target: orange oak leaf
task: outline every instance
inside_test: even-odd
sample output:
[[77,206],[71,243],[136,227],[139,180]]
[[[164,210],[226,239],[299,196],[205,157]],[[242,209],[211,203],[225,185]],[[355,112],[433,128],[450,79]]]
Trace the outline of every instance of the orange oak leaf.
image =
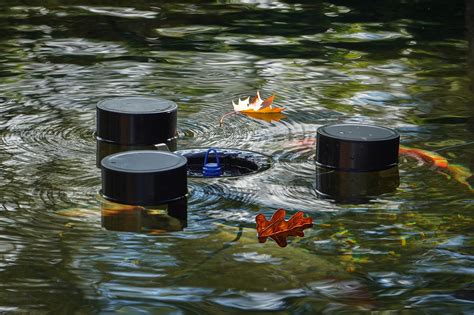
[[287,221],[285,221],[286,210],[282,209],[278,209],[273,215],[271,219],[267,221],[263,214],[258,214],[256,217],[256,222],[259,242],[264,243],[268,237],[272,238],[280,247],[285,247],[287,244],[287,237],[292,236],[297,236],[304,237],[303,229],[312,227],[312,218],[308,217],[304,218],[304,213],[300,211],[295,214]]

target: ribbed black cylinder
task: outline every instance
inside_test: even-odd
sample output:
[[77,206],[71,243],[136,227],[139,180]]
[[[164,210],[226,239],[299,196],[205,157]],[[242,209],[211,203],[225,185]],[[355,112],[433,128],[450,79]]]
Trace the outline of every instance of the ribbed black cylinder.
[[328,125],[321,127],[317,130],[316,155],[316,160],[319,165],[334,169],[350,171],[375,171],[389,168],[398,164],[399,145],[400,135],[394,130],[383,127],[370,125],[350,124],[338,124],[334,125]]
[[119,203],[131,205],[157,205],[165,203],[185,197],[187,193],[187,162],[186,158],[180,155],[169,152],[159,151],[129,151],[110,155],[103,159],[101,163],[102,175],[102,194],[105,199]]
[[97,136],[99,140],[110,142],[122,145],[150,145],[160,143],[165,143],[176,136],[177,130],[177,104],[171,101],[159,98],[143,97],[118,97],[104,100],[97,104]]

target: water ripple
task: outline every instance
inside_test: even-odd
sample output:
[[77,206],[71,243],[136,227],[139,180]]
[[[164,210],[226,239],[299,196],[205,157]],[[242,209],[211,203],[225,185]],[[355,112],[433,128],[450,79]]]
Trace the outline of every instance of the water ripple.
[[88,6],[76,6],[75,8],[81,9],[88,12],[101,15],[124,18],[152,19],[156,18],[159,12],[148,11],[138,10],[136,8],[126,7],[110,7]]
[[[43,112],[44,113],[29,115],[19,115],[11,119],[8,123],[9,126],[6,134],[2,135],[2,140],[5,150],[11,154],[14,154],[17,159],[25,163],[29,163],[33,160],[47,160],[51,157],[71,158],[80,155],[89,155],[94,153],[94,140],[93,136],[94,130],[89,129],[87,125],[80,126],[72,124],[60,119],[60,117],[51,117],[51,113]],[[90,120],[90,115],[84,115],[78,114],[74,119],[79,122],[82,116],[86,121]],[[64,127],[69,124],[71,127]]]

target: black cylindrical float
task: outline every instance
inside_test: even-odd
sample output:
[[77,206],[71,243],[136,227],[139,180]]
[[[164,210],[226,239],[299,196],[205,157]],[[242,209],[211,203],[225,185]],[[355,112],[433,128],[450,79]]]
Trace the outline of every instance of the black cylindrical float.
[[144,145],[162,143],[176,136],[177,126],[177,104],[171,101],[159,98],[141,97],[121,97],[103,100],[97,104],[97,136],[101,139],[105,141],[127,145]]
[[376,171],[386,169],[394,166],[398,164],[399,144],[400,136],[396,131],[388,128],[372,125],[350,124],[336,124],[323,126],[317,130],[316,157],[317,164],[321,166],[333,169],[349,171]]
[[151,205],[157,205],[171,202],[185,197],[187,193],[187,162],[186,158],[180,155],[169,152],[159,151],[129,151],[110,155],[103,159],[101,163],[102,175],[102,194],[105,199],[122,204],[146,206]]
[[171,101],[159,98],[145,97],[118,97],[104,100],[97,104],[97,128],[96,132],[97,142],[97,163],[100,167],[100,161],[107,155],[119,152],[144,149],[153,149],[153,145],[164,143],[172,150],[176,150],[177,118],[177,104]]

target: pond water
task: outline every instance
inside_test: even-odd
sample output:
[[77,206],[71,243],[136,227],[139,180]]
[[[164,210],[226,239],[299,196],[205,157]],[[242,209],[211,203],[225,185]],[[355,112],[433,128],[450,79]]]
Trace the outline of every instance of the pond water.
[[[278,1],[252,0],[198,1],[49,0],[34,2],[3,0],[0,7],[0,313],[104,313],[149,314],[326,313],[403,310],[407,313],[473,312],[474,246],[473,234],[474,108],[468,73],[463,1],[326,1]],[[95,103],[107,97],[132,95],[160,96],[179,104],[179,149],[213,146],[257,151],[273,156],[274,167],[257,175],[215,180],[189,179],[187,227],[183,231],[155,234],[110,231],[101,226],[100,173],[95,164]],[[446,158],[453,169],[437,168],[425,160],[401,157],[398,188],[362,202],[344,203],[320,198],[316,190],[314,139],[317,127],[336,122],[374,123],[397,129],[405,146],[436,152]],[[259,245],[256,235],[255,217],[259,212],[269,217],[278,208],[285,208],[289,215],[302,210],[315,221],[303,238],[293,238],[284,249],[271,240]],[[275,105],[285,107],[284,116],[268,121],[241,115],[228,117],[220,128],[219,117],[232,110],[231,100],[254,94],[257,89],[266,97],[276,93]]]

